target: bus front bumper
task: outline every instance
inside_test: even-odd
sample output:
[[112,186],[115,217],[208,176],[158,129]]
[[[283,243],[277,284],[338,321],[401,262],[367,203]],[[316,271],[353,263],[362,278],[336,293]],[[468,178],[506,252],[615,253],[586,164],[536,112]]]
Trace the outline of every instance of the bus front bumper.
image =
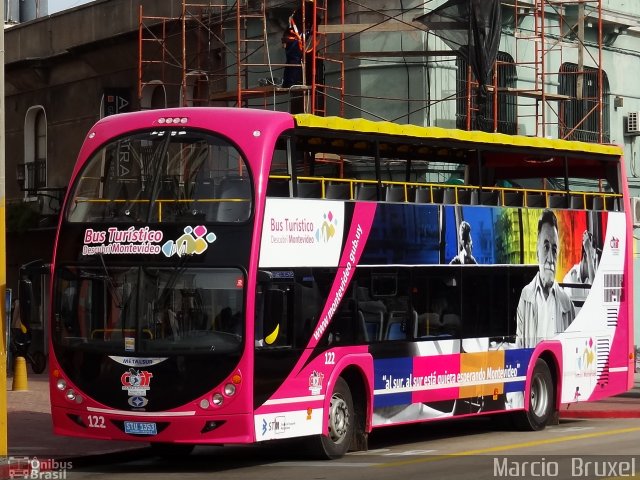
[[255,440],[252,414],[216,415],[196,415],[189,412],[159,412],[157,416],[150,412],[144,412],[144,415],[137,415],[133,412],[103,411],[98,412],[60,408],[56,408],[52,416],[54,433],[60,435],[108,440],[126,441],[201,444],[242,444],[251,443]]

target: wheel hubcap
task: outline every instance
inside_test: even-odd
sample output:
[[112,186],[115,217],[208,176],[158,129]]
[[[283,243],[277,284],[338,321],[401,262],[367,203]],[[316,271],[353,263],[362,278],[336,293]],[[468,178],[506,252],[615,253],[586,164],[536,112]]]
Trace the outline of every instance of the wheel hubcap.
[[346,437],[348,430],[350,420],[348,407],[343,398],[335,394],[331,399],[329,417],[329,435],[332,441],[336,443],[341,443]]
[[534,377],[530,393],[530,402],[531,410],[539,417],[544,416],[548,408],[548,398],[549,398],[547,386],[543,379],[539,377]]

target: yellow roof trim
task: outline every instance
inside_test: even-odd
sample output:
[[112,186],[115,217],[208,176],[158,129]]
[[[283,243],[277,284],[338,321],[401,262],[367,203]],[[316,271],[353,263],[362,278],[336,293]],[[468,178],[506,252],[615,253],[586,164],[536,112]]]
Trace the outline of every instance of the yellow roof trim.
[[482,132],[483,131],[468,131],[435,127],[423,127],[406,124],[397,124],[385,121],[374,121],[360,118],[356,119],[347,119],[333,116],[323,117],[307,114],[297,114],[293,117],[298,127],[318,128],[363,133],[378,133],[390,135],[401,135],[419,138],[435,138],[467,142],[546,149],[619,156],[623,155],[623,149],[615,145],[608,145],[566,140]]

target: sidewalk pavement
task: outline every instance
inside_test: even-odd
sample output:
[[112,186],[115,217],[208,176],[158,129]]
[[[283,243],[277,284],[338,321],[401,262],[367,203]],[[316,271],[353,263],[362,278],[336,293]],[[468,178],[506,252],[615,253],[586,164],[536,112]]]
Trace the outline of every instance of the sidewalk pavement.
[[41,374],[34,374],[29,370],[28,377],[28,391],[12,391],[12,377],[7,378],[7,397],[8,449],[9,457],[34,457],[47,459],[73,459],[90,456],[101,455],[148,447],[148,443],[98,440],[78,438],[54,435],[52,426],[49,395],[48,372]]
[[561,405],[560,412],[560,418],[640,418],[640,373],[635,373],[634,386],[631,390],[622,394],[602,400],[593,402],[581,402]]
[[[48,381],[48,373],[37,375],[30,373],[28,377],[28,391],[12,391],[12,378],[7,378],[8,438],[9,457],[28,457],[67,459],[73,459],[146,448],[147,444],[139,442],[106,441],[57,436],[52,433]],[[560,418],[640,418],[640,373],[635,373],[635,387],[627,393],[596,402],[588,402],[563,405],[560,411]]]

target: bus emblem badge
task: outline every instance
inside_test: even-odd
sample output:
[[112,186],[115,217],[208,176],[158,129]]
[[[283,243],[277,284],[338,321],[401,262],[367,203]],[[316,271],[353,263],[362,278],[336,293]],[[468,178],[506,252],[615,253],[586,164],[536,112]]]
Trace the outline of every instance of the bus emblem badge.
[[324,374],[320,372],[314,370],[309,377],[309,389],[312,395],[317,395],[321,393],[324,376]]
[[209,244],[212,244],[217,238],[213,232],[208,232],[205,226],[200,225],[195,227],[189,226],[185,227],[181,236],[175,240],[169,240],[160,248],[166,257],[170,257],[174,255],[181,257],[185,255],[199,255],[203,253],[207,250]]
[[133,396],[128,399],[128,401],[129,405],[135,408],[141,408],[145,407],[148,403],[148,399],[144,397],[140,396]]
[[126,390],[129,396],[136,397],[146,396],[146,392],[150,388],[149,384],[153,374],[147,371],[140,371],[133,368],[130,368],[127,372],[123,373],[121,377],[122,390]]

